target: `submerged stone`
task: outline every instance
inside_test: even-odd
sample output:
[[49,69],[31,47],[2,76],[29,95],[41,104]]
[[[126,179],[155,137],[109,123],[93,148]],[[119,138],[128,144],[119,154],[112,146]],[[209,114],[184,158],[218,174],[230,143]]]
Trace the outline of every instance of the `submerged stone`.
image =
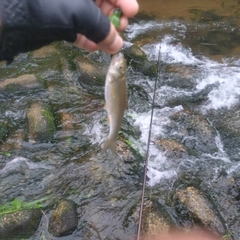
[[22,87],[29,88],[34,88],[39,87],[41,86],[41,82],[38,79],[34,74],[26,74],[19,76],[20,77],[5,79],[4,81],[0,82],[0,89],[5,89],[5,88],[10,91],[10,90],[14,91],[17,90]]
[[34,102],[36,103],[32,103],[27,113],[28,125],[28,136],[29,140],[34,141],[48,141],[52,139],[55,130],[55,126],[53,116],[48,105],[38,102]]
[[144,240],[150,240],[154,238],[157,234],[157,236],[166,234],[168,233],[170,229],[170,225],[168,221],[153,207],[153,202],[149,200],[145,202],[144,203],[142,223],[142,233],[144,237]]
[[10,133],[5,142],[0,149],[3,151],[8,151],[14,149],[20,149],[22,145],[24,138],[25,135],[24,130],[20,129],[19,129],[15,131],[14,131],[11,133]]
[[97,63],[87,58],[83,58],[83,57],[80,59],[76,59],[75,61],[81,74],[80,81],[87,85],[89,85],[93,88],[95,86],[102,86],[104,85],[108,67],[108,65],[104,64]]
[[14,123],[9,119],[3,119],[1,120],[0,118],[0,143],[4,142],[7,138],[8,136],[15,127],[16,127]]
[[178,132],[177,140],[183,143],[184,147],[188,150],[188,153],[192,155],[196,155],[204,153],[208,153],[212,154],[218,151],[218,148],[216,144],[216,140],[217,132],[207,119],[203,116],[201,114],[186,110],[182,110],[171,117],[172,121],[173,119],[172,130],[174,132]]
[[78,225],[78,221],[77,206],[74,201],[68,200],[61,200],[50,218],[49,225],[49,232],[53,234],[54,236],[59,237],[69,235],[76,229]]
[[183,190],[178,190],[176,194],[178,198],[187,208],[193,215],[194,219],[198,222],[200,221],[201,224],[205,227],[212,231],[214,231],[219,234],[224,234],[225,232],[225,228],[222,222],[221,222],[220,218],[214,210],[213,207],[204,195],[197,189],[196,188],[191,186]]
[[31,237],[36,231],[39,225],[41,218],[42,215],[41,210],[37,209],[34,209],[30,210],[21,210],[3,215],[0,220],[0,239],[6,239],[10,240],[14,239],[27,238]]
[[181,158],[187,155],[187,151],[185,147],[180,143],[177,141],[173,139],[158,139],[160,140],[156,140],[156,142],[159,147],[162,151],[164,151],[166,156],[172,158]]

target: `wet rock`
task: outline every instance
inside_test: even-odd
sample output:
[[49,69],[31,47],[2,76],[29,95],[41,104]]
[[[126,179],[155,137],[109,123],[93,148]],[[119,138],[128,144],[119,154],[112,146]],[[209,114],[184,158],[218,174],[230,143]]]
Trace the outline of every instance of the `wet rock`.
[[97,63],[87,58],[82,57],[81,59],[76,59],[75,61],[78,67],[81,74],[80,81],[83,83],[92,87],[95,86],[104,86],[106,74],[107,73],[108,65],[104,64]]
[[214,123],[216,127],[220,133],[222,142],[223,142],[224,148],[227,153],[232,160],[239,161],[240,153],[240,106],[236,106],[235,108],[230,109],[226,109],[226,111],[224,111],[220,112],[220,111],[213,113],[213,115],[216,114],[214,117]]
[[196,80],[195,80],[197,76],[196,72],[196,68],[192,66],[174,65],[168,65],[165,70],[166,74],[166,79],[162,79],[163,83],[165,83],[169,86],[178,88],[191,89],[196,86]]
[[39,225],[41,218],[42,215],[41,210],[37,209],[32,209],[34,210],[21,210],[11,213],[6,214],[1,217],[0,226],[0,236],[5,238],[0,238],[2,239],[6,239],[10,240],[14,239],[27,238],[31,237],[36,231]]
[[124,49],[124,53],[129,65],[130,65],[136,70],[141,72],[145,75],[152,77],[152,76],[156,76],[157,72],[157,69],[156,64],[148,60],[146,55],[142,49],[136,45],[132,45],[131,47]]
[[11,133],[10,133],[5,142],[2,146],[1,149],[3,151],[8,151],[14,149],[20,149],[22,145],[24,138],[25,135],[24,131],[25,130],[19,129],[15,131]]
[[0,118],[0,143],[1,143],[6,140],[11,131],[14,130],[15,126],[16,127],[14,123],[9,119],[3,119],[1,120]]
[[199,114],[187,110],[183,110],[175,114],[170,118],[174,121],[176,125],[172,127],[174,132],[178,132],[177,140],[183,143],[189,154],[196,155],[204,153],[213,153],[219,151],[216,145],[216,141],[215,139],[217,134],[216,131],[208,121],[206,118]]
[[42,85],[38,78],[33,74],[27,74],[14,78],[10,78],[5,80],[1,82],[0,83],[0,89],[5,89],[5,88],[10,91],[14,91],[17,90],[22,87],[29,88],[34,88],[42,86]]
[[136,60],[148,60],[147,56],[143,50],[139,47],[137,45],[133,45],[129,47],[125,49],[124,48],[124,53],[128,58]]
[[[236,177],[232,178],[231,176],[226,173],[226,169],[224,166],[219,172],[218,176],[215,180],[211,185],[211,192],[213,192],[214,196],[214,197],[217,201],[217,205],[220,210],[221,208],[221,215],[223,216],[224,220],[227,224],[228,228],[231,233],[232,237],[226,238],[227,240],[234,239],[240,239],[240,230],[239,232],[240,220],[239,215],[235,213],[239,213],[240,195],[240,180],[238,172],[236,172]],[[225,237],[227,234],[226,232]]]
[[32,52],[31,53],[34,59],[35,58],[43,58],[50,55],[57,53],[58,53],[58,50],[56,48],[53,44],[49,45],[48,45],[36,50]]
[[50,108],[47,104],[45,104],[38,102],[34,102],[36,103],[32,103],[27,113],[28,125],[28,137],[30,141],[48,141],[53,138],[53,136],[55,129],[54,121]]
[[49,225],[49,232],[58,237],[69,235],[77,228],[78,223],[77,206],[73,201],[69,200],[63,200],[61,201],[60,201],[57,207],[50,218]]
[[144,202],[143,214],[142,225],[142,232],[143,236],[145,236],[144,240],[148,240],[152,239],[155,235],[163,235],[168,233],[170,229],[170,225],[169,224],[158,212],[154,210],[152,201],[148,200],[149,201]]
[[169,231],[170,227],[167,222],[156,213],[152,212],[147,212],[143,219],[143,235],[147,236],[143,239],[148,240],[149,240],[153,238],[156,235],[160,235],[167,234]]
[[185,147],[180,143],[173,139],[159,139],[158,141],[157,139],[155,143],[158,144],[159,148],[163,151],[164,151],[166,156],[170,158],[182,158],[187,155],[187,151]]
[[217,214],[213,209],[213,206],[211,205],[207,199],[199,190],[194,187],[189,187],[183,190],[178,190],[176,194],[178,198],[187,208],[193,215],[194,218],[196,222],[200,222],[202,225],[210,230],[214,231],[219,234],[223,234],[225,233],[225,229],[223,224]]
[[5,121],[0,120],[0,142],[4,140],[7,136],[9,131],[8,123]]

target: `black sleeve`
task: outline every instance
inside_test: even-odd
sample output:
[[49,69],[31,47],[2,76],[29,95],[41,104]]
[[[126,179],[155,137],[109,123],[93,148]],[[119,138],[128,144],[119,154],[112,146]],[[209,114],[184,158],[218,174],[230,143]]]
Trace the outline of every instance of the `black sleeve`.
[[0,35],[0,60],[5,60],[12,61],[13,57],[19,53],[34,50],[54,41],[63,40],[74,42],[76,39],[76,34],[80,33],[84,35],[89,39],[97,43],[106,38],[110,30],[110,23],[108,17],[103,14],[100,9],[96,6],[94,1],[90,0],[0,0],[0,12],[1,26],[2,24]]

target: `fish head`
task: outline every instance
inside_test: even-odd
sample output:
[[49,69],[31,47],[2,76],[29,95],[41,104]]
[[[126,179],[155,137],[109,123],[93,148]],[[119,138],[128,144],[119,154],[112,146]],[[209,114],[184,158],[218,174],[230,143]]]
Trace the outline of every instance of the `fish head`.
[[119,53],[115,54],[112,58],[110,66],[111,71],[115,76],[116,77],[121,79],[121,78],[125,76],[126,72],[126,61],[123,54],[122,53]]

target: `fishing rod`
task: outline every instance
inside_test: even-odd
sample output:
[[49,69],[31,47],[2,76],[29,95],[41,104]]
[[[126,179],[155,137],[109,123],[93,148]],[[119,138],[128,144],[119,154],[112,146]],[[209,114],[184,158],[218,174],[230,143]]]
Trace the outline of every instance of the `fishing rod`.
[[149,128],[148,136],[147,147],[146,158],[144,164],[144,174],[141,199],[140,205],[139,220],[137,234],[137,240],[140,240],[141,232],[142,218],[143,214],[144,200],[146,184],[147,174],[149,157],[149,153],[151,138],[152,127],[153,117],[155,102],[157,85],[159,73],[160,65],[160,50],[161,46],[159,46],[158,55],[157,66],[157,70],[156,74],[154,87],[153,92],[153,96],[151,110],[151,114]]

